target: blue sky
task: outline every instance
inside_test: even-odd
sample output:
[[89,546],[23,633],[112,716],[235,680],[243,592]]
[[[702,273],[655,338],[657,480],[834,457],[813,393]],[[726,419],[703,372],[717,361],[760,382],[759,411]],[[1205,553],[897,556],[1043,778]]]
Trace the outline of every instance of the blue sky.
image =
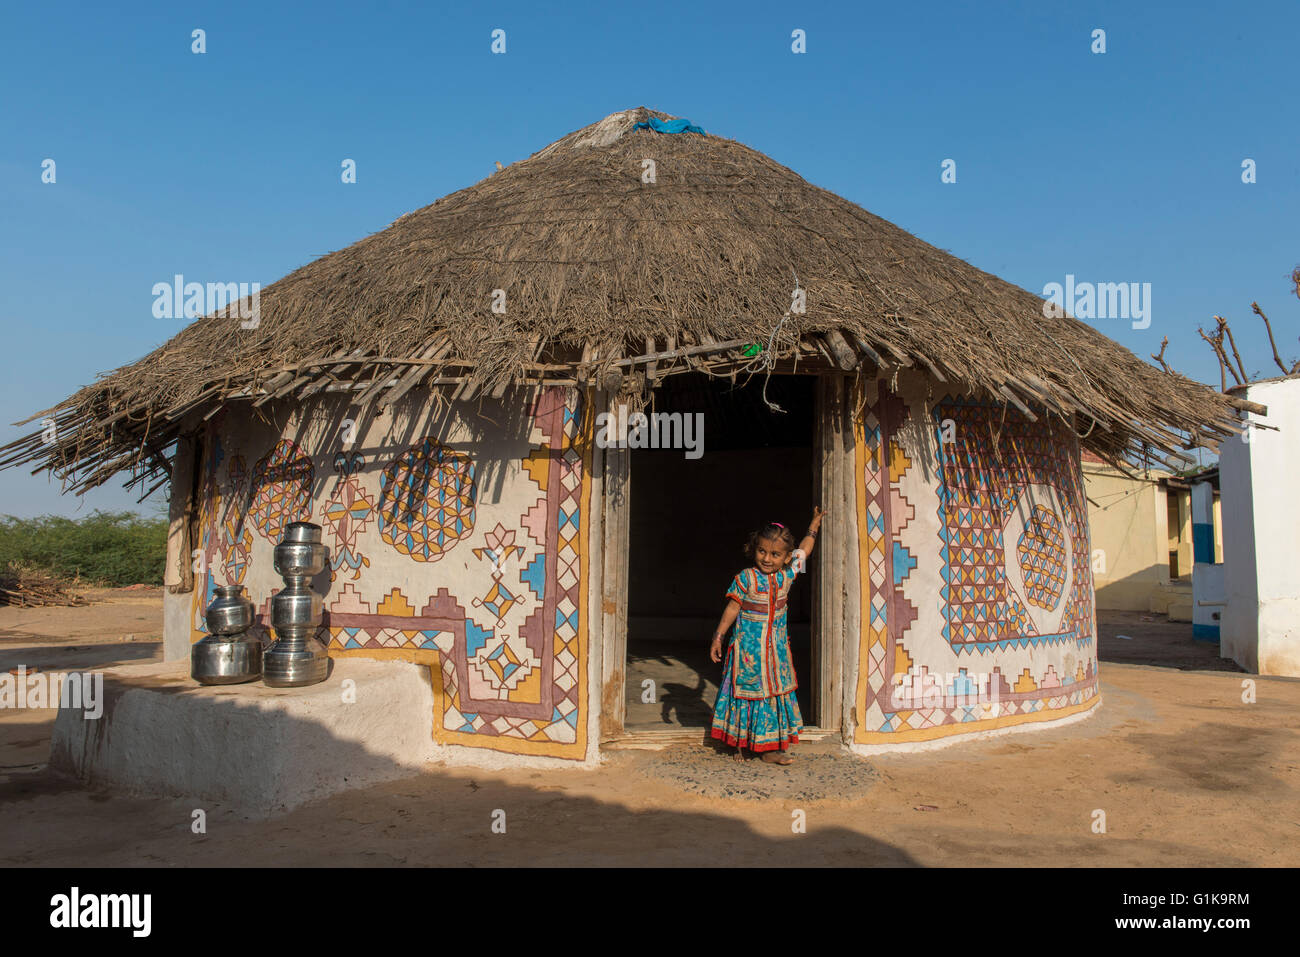
[[[9,424],[60,400],[97,375],[140,357],[180,329],[181,321],[153,318],[151,286],[180,273],[193,280],[270,282],[391,222],[613,111],[644,105],[689,118],[709,131],[741,141],[939,247],[1035,292],[1072,274],[1082,281],[1151,283],[1152,323],[1142,331],[1117,318],[1092,323],[1145,358],[1167,334],[1172,365],[1217,387],[1217,365],[1195,331],[1217,312],[1231,319],[1249,371],[1273,369],[1252,299],[1270,313],[1285,358],[1300,355],[1300,306],[1286,278],[1300,259],[1300,126],[1295,119],[1300,4],[952,3],[921,5],[867,3],[277,4],[10,5],[0,37],[0,322],[8,355],[0,388],[0,442],[21,434]],[[27,515],[137,506],[116,482],[78,500],[23,470],[0,471],[0,513]],[[340,163],[356,160],[357,183],[340,183]],[[791,30],[806,31],[807,53],[791,53]],[[489,51],[494,28],[506,30],[506,54]],[[940,183],[941,162],[957,162],[957,183]],[[1245,157],[1257,163],[1257,183],[1240,182]],[[206,54],[190,52],[195,28],[206,30]],[[40,182],[44,159],[56,160],[57,182]],[[1090,52],[1095,28],[1106,30],[1106,53]]]

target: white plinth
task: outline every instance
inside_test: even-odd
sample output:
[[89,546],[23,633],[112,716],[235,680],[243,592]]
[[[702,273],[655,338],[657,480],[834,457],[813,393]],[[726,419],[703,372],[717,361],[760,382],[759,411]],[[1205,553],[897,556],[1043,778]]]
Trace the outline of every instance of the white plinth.
[[51,765],[88,783],[140,794],[166,794],[230,805],[255,814],[270,814],[334,792],[418,773],[435,754],[432,731],[434,701],[427,668],[404,662],[336,658],[330,678],[320,684],[300,689],[271,689],[258,682],[225,686],[199,686],[189,678],[189,660],[125,666],[104,670],[102,717],[88,721],[80,710],[60,709],[53,732]]

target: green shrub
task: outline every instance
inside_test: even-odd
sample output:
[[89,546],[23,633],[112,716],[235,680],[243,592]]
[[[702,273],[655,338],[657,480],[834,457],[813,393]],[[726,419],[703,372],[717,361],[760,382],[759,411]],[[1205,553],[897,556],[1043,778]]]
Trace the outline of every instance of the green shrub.
[[97,510],[88,516],[76,520],[58,516],[43,516],[31,519],[21,519],[11,516],[0,517],[0,569],[13,562],[38,568],[60,577],[81,579],[96,584],[121,586],[138,583],[161,585],[165,566],[168,523],[164,516],[146,517],[129,511],[107,512]]

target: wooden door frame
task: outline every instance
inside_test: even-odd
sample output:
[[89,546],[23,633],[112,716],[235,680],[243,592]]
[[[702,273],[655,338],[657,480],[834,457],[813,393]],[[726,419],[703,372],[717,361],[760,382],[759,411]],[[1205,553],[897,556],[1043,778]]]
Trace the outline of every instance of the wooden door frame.
[[[630,525],[630,450],[623,448],[597,449],[595,457],[600,463],[592,493],[598,496],[600,521],[593,524],[593,553],[601,556],[601,561],[589,563],[593,574],[599,569],[600,579],[593,591],[598,597],[598,610],[593,618],[597,625],[601,650],[599,739],[602,743],[623,735],[626,714],[627,610]],[[598,394],[598,409],[609,409],[610,395],[601,390]]]
[[[853,492],[854,448],[852,425],[852,378],[838,373],[817,376],[814,418],[814,459],[821,506],[828,511],[811,564],[813,588],[812,702],[818,721],[811,737],[846,734],[844,704],[851,689],[845,686],[845,654],[860,622],[856,503]],[[593,600],[591,604],[593,667],[599,676],[596,700],[600,701],[599,738],[602,745],[630,736],[625,728],[626,704],[627,627],[631,489],[630,449],[595,448],[593,456],[593,520],[590,526],[589,549],[602,560],[590,562]],[[596,410],[609,410],[610,394],[596,390]]]
[[815,444],[820,504],[827,512],[811,564],[814,582],[813,625],[815,639],[812,646],[813,706],[820,728],[848,740],[844,705],[848,691],[846,659],[859,624],[859,561],[855,488],[855,447],[852,424],[854,387],[852,377],[841,374],[818,375]]

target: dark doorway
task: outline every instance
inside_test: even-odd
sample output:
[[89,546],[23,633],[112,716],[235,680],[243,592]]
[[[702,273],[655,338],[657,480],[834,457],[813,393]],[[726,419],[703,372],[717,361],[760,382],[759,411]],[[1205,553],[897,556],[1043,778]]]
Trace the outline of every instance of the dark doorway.
[[[816,378],[809,376],[773,376],[766,380],[766,399],[785,411],[772,411],[763,399],[765,382],[760,375],[742,387],[723,379],[693,373],[669,377],[656,391],[650,413],[703,414],[702,456],[690,460],[682,448],[630,450],[629,538],[626,706],[626,731],[709,728],[722,670],[708,658],[709,642],[725,605],[724,595],[734,576],[746,566],[741,547],[752,530],[769,521],[782,522],[800,537],[811,515],[818,484],[814,453]],[[800,575],[791,593],[787,615],[801,711],[806,726],[819,724],[812,710],[812,574]]]

